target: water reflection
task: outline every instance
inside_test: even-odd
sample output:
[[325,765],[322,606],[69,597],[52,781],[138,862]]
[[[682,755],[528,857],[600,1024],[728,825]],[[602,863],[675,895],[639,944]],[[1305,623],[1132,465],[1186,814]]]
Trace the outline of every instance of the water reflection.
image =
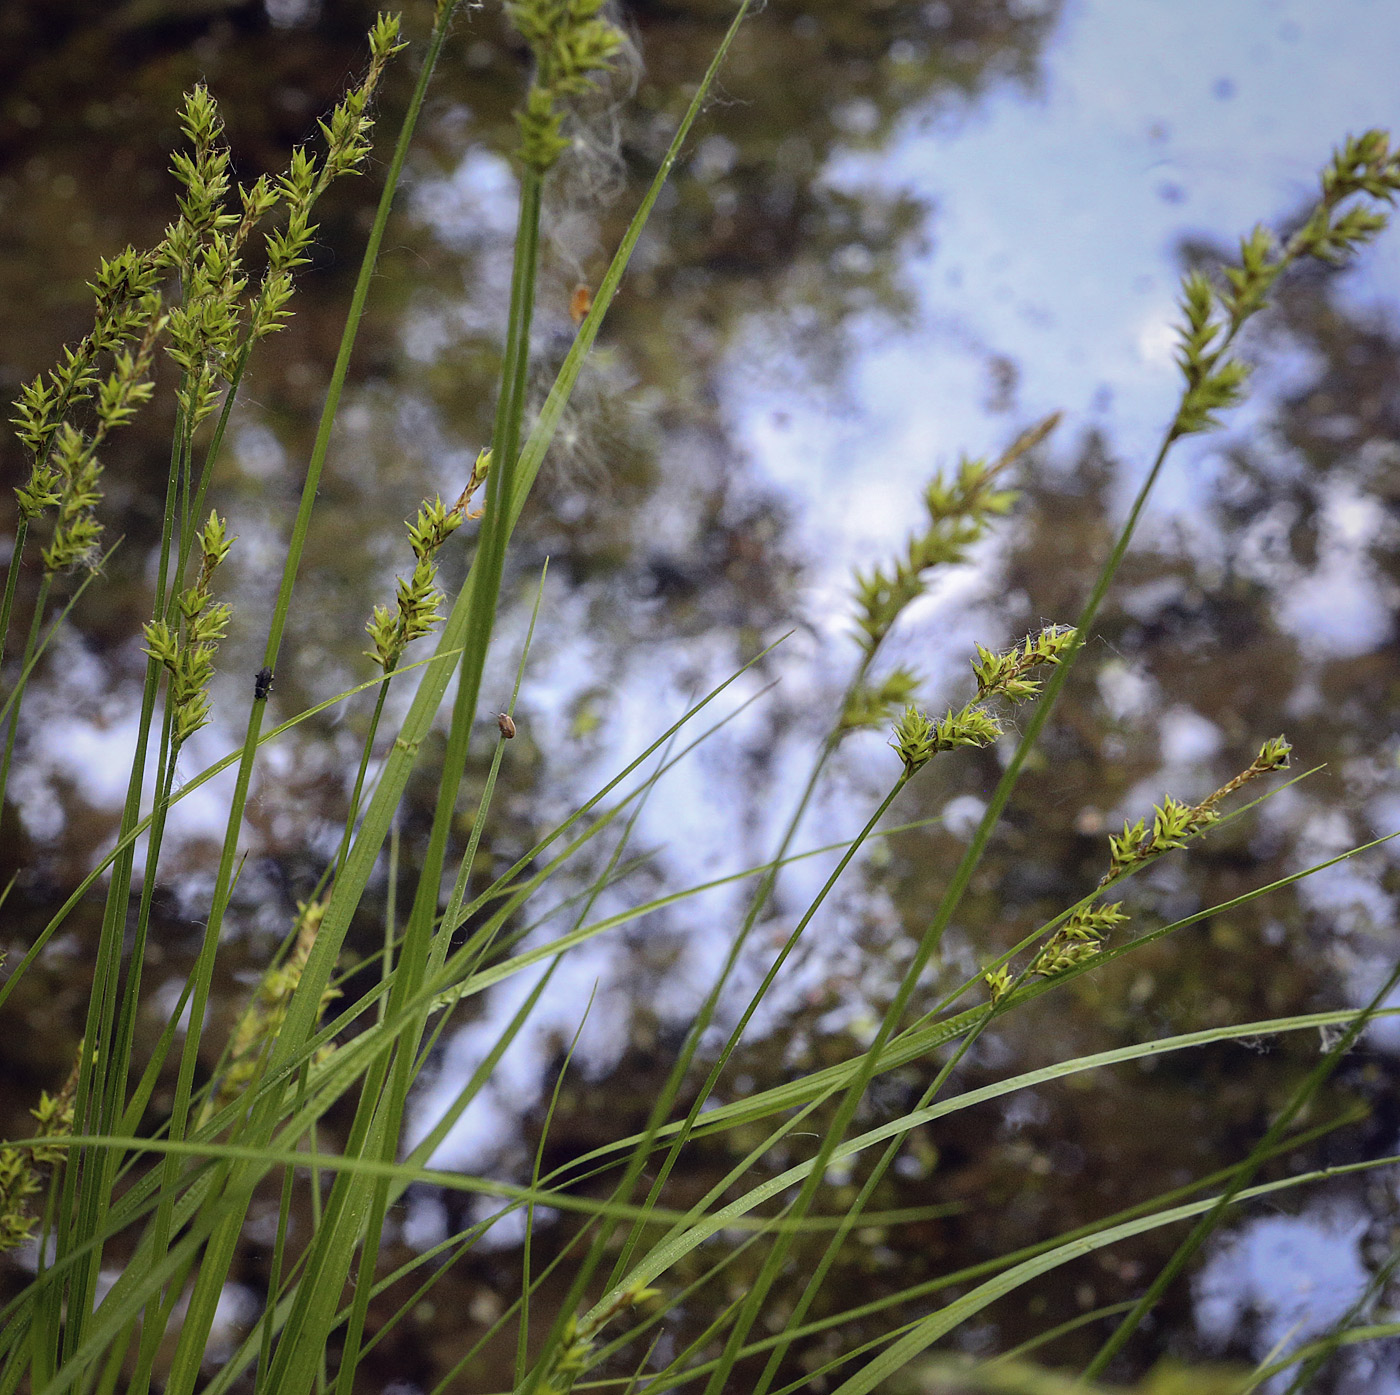
[[[1299,208],[1328,144],[1346,129],[1400,121],[1381,68],[1400,20],[1358,0],[1325,15],[1306,5],[892,4],[770,4],[747,30],[675,192],[662,206],[523,527],[486,693],[507,690],[543,557],[552,581],[485,861],[511,856],[572,798],[589,793],[701,692],[791,626],[796,632],[736,692],[736,703],[782,681],[659,788],[636,835],[651,861],[594,908],[604,916],[654,892],[743,867],[772,844],[849,664],[848,570],[898,546],[922,481],[961,449],[996,449],[1028,418],[1065,407],[1068,424],[1021,480],[1027,497],[1001,542],[927,600],[890,649],[928,676],[930,701],[953,698],[971,646],[1072,616],[1174,394],[1169,327],[1179,262]],[[1208,792],[1281,728],[1323,772],[1143,879],[1130,900],[1140,930],[1217,903],[1396,827],[1395,501],[1400,495],[1393,317],[1400,256],[1395,235],[1353,276],[1303,275],[1253,345],[1268,366],[1243,426],[1178,460],[1065,706],[945,944],[943,971],[963,975],[1091,886],[1105,866],[1105,833],[1161,796]],[[462,32],[387,255],[273,704],[282,715],[364,679],[362,621],[407,559],[393,522],[434,489],[454,494],[488,429],[514,189],[503,149],[517,56],[485,18]],[[75,334],[92,253],[153,235],[168,209],[140,102],[165,115],[197,67],[229,102],[231,132],[250,168],[274,164],[351,57],[359,16],[269,5],[276,42],[253,4],[230,3],[195,35],[155,5],[126,61],[147,81],[81,106],[74,29],[18,73],[4,129],[3,215],[28,251],[2,262],[7,389],[50,357],[55,325]],[[872,1205],[967,1199],[973,1210],[852,1251],[832,1288],[875,1296],[1100,1215],[1241,1155],[1315,1057],[1315,1038],[1252,1054],[1235,1045],[1046,1089],[1011,1115],[975,1110],[922,1137]],[[959,1086],[1160,1033],[1363,1000],[1393,939],[1395,871],[1384,849],[1278,895],[1217,916],[1018,1015],[967,1059]],[[538,1101],[596,986],[576,1076],[550,1131],[551,1163],[642,1121],[673,1044],[717,968],[743,896],[726,888],[567,960],[532,1029],[438,1160],[518,1176],[536,1141]],[[97,774],[126,758],[161,445],[158,429],[125,443],[111,468],[126,545],[103,596],[84,609],[39,701],[69,714],[60,742],[28,730],[10,818],[33,857],[17,934],[38,923],[113,822],[115,798]],[[882,844],[823,917],[723,1089],[739,1094],[840,1056],[870,1031],[1000,769],[991,752],[934,769],[900,816],[941,815],[941,828]],[[260,625],[362,231],[363,189],[334,204],[323,231],[325,265],[241,405],[221,494],[240,539],[229,677],[195,763],[231,746],[262,637]],[[725,6],[632,7],[646,68],[633,104],[600,116],[595,145],[616,197],[558,188],[538,333],[542,385],[571,338],[570,289],[596,278],[719,31]],[[269,756],[248,818],[251,847],[222,994],[229,1005],[332,849],[367,708],[355,706]],[[1239,1268],[1262,1233],[1258,1222],[1222,1245],[1195,1294],[1178,1293],[1139,1359],[1174,1342],[1256,1352],[1245,1304],[1284,1314],[1282,1297],[1246,1294]],[[1169,1243],[1149,1237],[1058,1277],[994,1313],[999,1347],[1136,1290]],[[858,827],[894,759],[865,735],[852,738],[801,841],[819,843]],[[178,885],[160,939],[175,969],[201,912],[200,870],[218,822],[214,795],[181,815]],[[1400,1111],[1388,1076],[1358,1052],[1324,1109],[1364,1100],[1374,1121],[1326,1145],[1336,1161],[1390,1149]],[[517,982],[450,1039],[415,1109],[422,1130],[530,985]],[[794,868],[725,1011],[735,1013],[828,862]],[[1355,1228],[1326,1251],[1350,1302],[1359,1243],[1390,1224],[1390,1197],[1336,1191]],[[22,998],[36,1025],[83,1002],[70,959],[56,953]],[[464,1219],[463,1201],[414,1197],[402,1222],[410,1246]],[[17,1080],[16,1112],[72,1053],[49,1025]],[[510,1282],[508,1248],[497,1271],[471,1271],[447,1291],[464,1312]],[[880,1108],[913,1102],[932,1065],[882,1080]],[[430,758],[403,815],[407,857],[432,795]],[[1052,1361],[1083,1360],[1092,1327],[1049,1350]],[[394,1341],[379,1359],[397,1378],[421,1365]],[[726,1159],[698,1157],[681,1187],[708,1180]],[[382,883],[368,902],[361,950],[374,945]],[[448,1360],[461,1334],[434,1330],[431,1361]],[[26,312],[42,288],[55,306],[52,325]]]
[[[1323,1335],[1341,1321],[1365,1291],[1370,1274],[1357,1249],[1370,1224],[1365,1214],[1351,1207],[1322,1205],[1298,1216],[1273,1216],[1246,1222],[1229,1240],[1218,1246],[1195,1283],[1196,1319],[1203,1338],[1223,1346],[1243,1330],[1250,1331],[1253,1353],[1258,1359]],[[1272,1388],[1286,1389],[1289,1376],[1274,1379]],[[1377,1381],[1370,1389],[1382,1390],[1389,1381]]]

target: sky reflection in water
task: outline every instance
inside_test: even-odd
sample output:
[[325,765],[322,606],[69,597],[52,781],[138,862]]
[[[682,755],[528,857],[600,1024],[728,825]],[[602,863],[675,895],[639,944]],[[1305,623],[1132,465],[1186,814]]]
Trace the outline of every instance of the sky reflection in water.
[[[1311,199],[1318,168],[1342,134],[1400,123],[1392,57],[1400,48],[1400,8],[1374,3],[1097,3],[1068,4],[1041,64],[1041,90],[1032,96],[1008,85],[959,115],[928,122],[912,111],[887,151],[843,155],[824,174],[839,189],[910,189],[933,208],[930,249],[905,267],[918,307],[910,329],[873,319],[855,329],[856,350],[837,390],[792,388],[779,327],[759,317],[727,365],[722,398],[759,479],[783,492],[794,508],[821,652],[842,645],[850,569],[900,544],[912,503],[934,464],[1002,445],[1012,423],[1062,408],[1071,440],[1093,426],[1129,466],[1118,488],[1136,486],[1178,393],[1171,353],[1183,240],[1229,246],[1258,219],[1279,225]],[[1222,1342],[1255,1312],[1258,1354],[1289,1334],[1301,1341],[1341,1314],[1365,1282],[1354,1221],[1324,1200],[1299,1217],[1250,1220],[1220,1244],[1196,1285],[1201,1335]],[[1366,652],[1390,635],[1393,601],[1363,555],[1385,518],[1379,505],[1339,484],[1327,506],[1317,566],[1290,586],[1276,617],[1314,657]],[[678,872],[733,866],[735,811],[714,784],[688,774],[657,791],[641,836],[665,842]],[[1220,438],[1177,452],[1143,530],[1163,527],[1167,510],[1186,519],[1188,545],[1205,557],[1222,542],[1195,504],[1214,475]],[[1215,725],[1187,708],[1162,714],[1164,772],[1140,793],[1145,804],[1162,788],[1182,789],[1220,743]],[[1347,279],[1344,300],[1392,316],[1400,296],[1400,240],[1390,234]],[[469,1113],[441,1158],[462,1165],[485,1163],[534,1072],[511,1072],[508,1108]],[[939,627],[936,680],[951,676],[983,618],[960,616],[964,587],[942,593],[926,628]],[[1269,417],[1270,396],[1305,381],[1310,363],[1275,351],[1231,433],[1248,432]],[[445,1078],[419,1102],[425,1119],[475,1062],[490,1034],[476,1027],[458,1037]],[[540,713],[566,712],[578,654],[560,653],[532,697]],[[600,963],[587,966],[539,1017],[537,1041],[573,1027],[577,1001]],[[669,688],[678,655],[656,652],[631,659],[628,685],[651,695]],[[1339,868],[1307,889],[1324,900],[1379,895],[1371,883]],[[793,901],[815,891],[827,869],[815,865],[787,879]],[[799,638],[783,666],[798,684],[814,650]],[[780,755],[774,788],[788,790],[806,752]],[[775,797],[765,827],[748,847],[770,846],[787,805]],[[608,1031],[588,1041],[597,1066],[625,1045]],[[697,927],[724,916],[725,900],[689,911]],[[600,752],[588,773],[601,775],[626,753],[620,746]],[[687,977],[698,995],[712,965],[691,964]],[[948,807],[965,824],[970,795]]]
[[[927,248],[903,267],[916,309],[904,327],[876,314],[847,327],[854,350],[836,382],[802,382],[781,315],[753,314],[722,368],[719,405],[758,485],[778,491],[792,510],[787,546],[804,559],[802,608],[809,621],[778,653],[786,703],[829,702],[829,673],[848,668],[849,573],[900,546],[926,477],[964,451],[993,453],[1025,422],[1054,409],[1067,413],[1055,451],[1068,457],[1090,428],[1101,430],[1125,466],[1115,488],[1129,491],[1150,458],[1177,392],[1171,339],[1183,239],[1229,246],[1258,219],[1275,224],[1303,208],[1331,146],[1347,132],[1400,124],[1393,56],[1400,51],[1400,6],[1374,1],[1069,0],[1040,59],[1037,93],[1006,82],[963,111],[929,120],[911,110],[886,150],[839,155],[821,177],[840,190],[910,190],[931,208]],[[1363,1281],[1354,1216],[1327,1201],[1292,1220],[1251,1219],[1220,1245],[1196,1287],[1201,1334],[1223,1339],[1257,1309],[1259,1350],[1301,1321],[1305,1334],[1345,1307]],[[756,809],[734,771],[744,748],[766,731],[758,704],[656,790],[637,833],[637,846],[659,847],[664,883],[677,887],[754,862],[773,844],[810,759],[812,731],[797,728],[780,741],[765,779],[773,796]],[[630,957],[604,939],[569,957],[530,1026],[434,1160],[439,1165],[516,1170],[519,1117],[541,1090],[543,1060],[577,1028],[580,1006],[599,985],[580,1055],[588,1070],[603,1071],[628,1046]],[[1370,651],[1391,636],[1393,599],[1363,551],[1387,520],[1376,500],[1330,483],[1315,566],[1290,574],[1276,614],[1315,660]],[[709,633],[671,636],[623,655],[606,727],[590,750],[542,745],[539,787],[588,795],[683,708],[692,688],[728,674],[733,648]],[[453,178],[419,185],[412,215],[447,246],[482,249],[478,280],[500,290],[512,223],[512,180],[502,160],[473,147]],[[1158,716],[1164,766],[1123,799],[1136,817],[1165,789],[1192,794],[1223,739],[1216,722],[1167,696],[1149,673],[1109,658],[1098,681],[1110,709]],[[558,585],[547,600],[547,634],[525,694],[529,722],[563,730],[582,690],[600,679],[585,599]],[[950,696],[973,642],[997,637],[975,575],[942,583],[897,644],[930,678],[930,704]],[[115,718],[107,726],[60,731],[15,782],[33,832],[43,834],[45,774],[58,771],[83,784],[94,803],[115,803],[124,782],[130,730]],[[821,1026],[860,1028],[875,976],[836,908],[754,1028],[755,1035],[819,985],[844,979],[850,990]],[[681,908],[682,963],[660,982],[651,1006],[660,1021],[685,1021],[716,971],[744,893],[725,889]],[[1142,535],[1159,535],[1175,511],[1197,556],[1210,559],[1228,544],[1199,505],[1218,471],[1222,437],[1177,452]],[[454,1094],[531,984],[522,974],[491,997],[486,1015],[451,1038],[438,1076],[416,1100],[419,1131]],[[894,761],[874,735],[861,741],[799,847],[851,833]],[[402,347],[414,363],[430,364],[446,342],[500,322],[501,303],[481,298],[417,309],[403,328]],[[1393,229],[1345,281],[1344,300],[1394,318],[1400,298],[1400,233]],[[1270,397],[1306,381],[1312,362],[1272,346],[1252,403],[1230,420],[1230,435],[1247,437],[1271,416]],[[1342,866],[1303,886],[1315,908],[1366,906],[1381,924],[1392,918],[1391,898],[1372,880]],[[252,413],[239,426],[236,453],[244,475],[268,481],[286,472],[279,439]],[[221,804],[214,786],[182,809],[182,833],[218,834]],[[508,615],[486,690],[507,689],[524,622]],[[784,876],[785,907],[815,895],[830,865],[817,859]],[[1348,826],[1318,815],[1304,844],[1319,856],[1350,845]],[[235,744],[232,727],[214,725],[190,751],[192,769]],[[952,833],[965,837],[981,811],[977,795],[961,793],[946,806]],[[646,508],[659,538],[683,486],[668,479]],[[1309,1267],[1312,1290],[1270,1284],[1292,1264]],[[1349,982],[1362,1000],[1375,964],[1357,956]],[[433,1234],[433,1202],[416,1201],[413,1235]],[[1394,782],[1372,798],[1382,813],[1400,813]],[[741,1006],[754,982],[750,965],[730,1000]],[[745,677],[730,697],[753,697],[762,681]],[[620,893],[595,907],[603,916],[627,904]],[[724,149],[711,144],[701,163],[723,164]],[[269,751],[263,770],[285,769],[283,754]],[[1394,1051],[1400,1034],[1377,1032],[1376,1043]],[[1282,820],[1299,809],[1284,798],[1273,812]]]

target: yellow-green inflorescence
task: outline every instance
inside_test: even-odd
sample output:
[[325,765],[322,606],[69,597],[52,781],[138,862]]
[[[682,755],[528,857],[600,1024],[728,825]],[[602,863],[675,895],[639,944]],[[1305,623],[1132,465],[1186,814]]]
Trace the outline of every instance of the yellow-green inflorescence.
[[454,504],[449,509],[438,496],[421,504],[416,520],[407,524],[409,543],[416,559],[414,571],[409,578],[398,577],[395,606],[377,605],[365,627],[375,647],[365,651],[387,674],[395,670],[409,644],[429,633],[438,618],[442,594],[436,587],[436,553],[465,520],[481,518],[483,509],[470,509],[470,499],[483,486],[490,469],[491,453],[488,447],[479,453],[470,477]]
[[[1101,889],[1178,848],[1219,820],[1218,804],[1245,784],[1264,774],[1287,768],[1291,747],[1283,736],[1266,741],[1249,766],[1198,804],[1188,806],[1168,795],[1155,811],[1150,829],[1144,819],[1125,824],[1123,833],[1109,837],[1110,864],[1099,884]],[[1119,902],[1086,905],[1075,910],[1042,946],[1031,963],[1029,973],[1052,978],[1099,954],[1108,933],[1128,920]],[[1000,1001],[1016,983],[1009,969],[1003,964],[983,975],[994,1004]]]
[[53,1168],[62,1161],[68,1150],[58,1141],[72,1134],[78,1071],[76,1063],[66,1083],[56,1096],[41,1092],[39,1105],[30,1111],[36,1122],[35,1135],[53,1142],[20,1148],[0,1143],[0,1252],[15,1248],[32,1237],[36,1221],[29,1213],[29,1203],[44,1187],[43,1168]]
[[1113,929],[1130,919],[1122,910],[1120,901],[1081,908],[1075,911],[1044,945],[1033,962],[1031,972],[1046,977],[1051,977],[1099,953],[1104,940]]
[[1287,768],[1291,745],[1281,736],[1264,743],[1251,765],[1198,804],[1188,807],[1168,795],[1155,811],[1151,830],[1147,828],[1144,820],[1125,824],[1123,834],[1110,837],[1111,863],[1100,884],[1106,885],[1164,853],[1183,847],[1189,839],[1219,819],[1217,805],[1245,784],[1263,774]]
[[896,726],[890,744],[903,760],[907,775],[913,775],[937,753],[965,746],[985,747],[994,743],[1003,733],[999,720],[984,705],[993,698],[1002,698],[1014,703],[1025,702],[1040,692],[1040,681],[1025,676],[1034,667],[1059,665],[1077,644],[1077,632],[1071,627],[1050,626],[1001,655],[977,645],[978,658],[971,664],[979,682],[976,696],[958,711],[951,709],[937,721],[910,704]]
[[661,1295],[659,1290],[636,1285],[623,1291],[585,1325],[573,1317],[567,1320],[540,1387],[548,1395],[567,1395],[593,1362],[597,1337],[604,1326],[619,1314],[647,1304]]
[[230,606],[213,600],[209,585],[215,571],[226,557],[235,539],[228,537],[224,521],[212,510],[200,536],[200,566],[196,581],[177,596],[175,624],[162,619],[145,624],[146,652],[166,669],[169,676],[172,744],[177,749],[207,722],[209,713],[208,687],[213,675],[213,656],[226,633],[230,615]]
[[[325,902],[298,903],[295,941],[283,962],[267,972],[248,1006],[240,1018],[231,1037],[225,1070],[203,1111],[201,1124],[241,1096],[255,1080],[261,1065],[284,1022],[290,1002],[312,952],[326,907]],[[340,996],[340,990],[329,986],[322,993],[319,1012]],[[327,1045],[317,1051],[314,1064],[324,1063],[333,1053],[334,1047]]]
[[[159,292],[149,289],[154,273],[133,255],[123,254],[121,270],[105,262],[98,283],[98,325],[77,350],[67,350],[59,368],[27,385],[16,405],[18,434],[33,455],[29,479],[16,492],[22,518],[32,520],[51,507],[57,511],[53,537],[41,556],[46,572],[57,573],[95,562],[102,531],[93,511],[101,499],[99,449],[112,430],[127,424],[152,395],[151,368],[157,337],[164,325]],[[82,430],[71,419],[76,407],[90,405],[94,424]],[[109,353],[112,367],[103,375],[96,370],[97,353]],[[133,348],[124,347],[139,327],[140,335]],[[115,291],[109,289],[114,275],[121,283]],[[127,297],[139,287],[141,295],[133,301]]]
[[[178,220],[168,228],[160,256],[180,276],[181,301],[170,313],[170,355],[182,371],[180,402],[187,426],[196,425],[217,407],[223,383],[232,377],[252,344],[281,328],[287,318],[295,271],[309,261],[309,250],[318,226],[310,220],[315,203],[335,179],[358,171],[370,152],[368,106],[390,57],[399,50],[397,17],[380,15],[369,35],[371,62],[366,75],[319,124],[326,148],[320,156],[298,146],[285,172],[273,182],[264,177],[238,190],[241,212],[229,207],[231,155],[223,140],[223,123],[213,98],[201,84],[187,95],[181,125],[192,151],[174,156],[171,170],[184,187]],[[255,228],[280,207],[286,212],[283,225],[264,234],[265,268],[251,296],[241,264],[245,246]]]
[[855,575],[858,641],[867,652],[872,651],[885,637],[902,611],[925,591],[927,574],[935,568],[965,562],[971,545],[982,537],[992,519],[1006,513],[1017,498],[1015,491],[995,487],[995,469],[984,460],[963,459],[952,480],[938,474],[926,488],[924,499],[929,525],[909,538],[904,556],[885,567],[875,567],[867,576],[858,571]]
[[[365,77],[320,124],[326,151],[319,157],[298,148],[283,176],[237,188],[239,210],[232,208],[231,157],[217,103],[201,84],[186,95],[179,122],[189,148],[173,155],[171,169],[180,186],[179,215],[157,247],[141,253],[130,247],[102,264],[90,287],[97,301],[92,331],[78,344],[65,349],[57,366],[25,386],[16,400],[13,422],[31,460],[27,479],[16,490],[20,518],[25,527],[52,508],[57,514],[53,537],[42,558],[47,573],[96,562],[102,532],[93,512],[101,498],[98,450],[111,430],[126,423],[151,396],[154,352],[160,340],[182,373],[178,399],[186,432],[213,412],[254,342],[283,327],[295,269],[305,264],[317,226],[309,220],[313,205],[332,181],[361,167],[370,150],[368,106],[388,60],[400,48],[397,17],[381,15],[369,33],[370,65]],[[281,207],[286,223],[264,236],[265,268],[251,293],[241,258],[254,229]],[[167,311],[161,283],[173,271],[178,286],[174,303]]]
[[[153,254],[140,254],[130,247],[110,260],[104,259],[90,288],[97,299],[93,329],[80,343],[64,350],[58,366],[25,385],[15,403],[15,432],[31,457],[28,478],[16,491],[19,513],[26,523],[55,507],[59,514],[53,540],[44,557],[46,569],[54,573],[92,559],[101,533],[91,512],[99,497],[97,449],[110,431],[127,423],[153,392],[149,377],[155,339],[163,326],[158,263]],[[90,409],[96,423],[83,431],[71,420],[78,411]],[[109,357],[112,367],[104,374],[98,367],[102,357]]]
[[[903,554],[884,567],[877,566],[868,574],[855,572],[856,636],[867,666],[903,611],[926,592],[934,570],[967,562],[972,545],[982,538],[993,521],[1008,512],[1017,497],[1016,491],[1000,487],[997,477],[1049,435],[1060,419],[1056,413],[1025,432],[994,462],[964,458],[951,476],[936,474],[923,493],[927,525],[909,538]],[[876,680],[856,682],[849,694],[840,721],[840,732],[881,726],[913,699],[921,679],[909,668],[899,664]]]
[[1400,191],[1400,152],[1392,151],[1386,132],[1375,130],[1346,141],[1323,172],[1319,200],[1301,227],[1281,245],[1262,224],[1242,240],[1239,263],[1224,269],[1225,286],[1217,286],[1200,271],[1189,272],[1183,280],[1182,307],[1185,323],[1180,327],[1177,360],[1187,382],[1171,432],[1173,438],[1209,430],[1218,425],[1217,412],[1238,403],[1249,371],[1245,362],[1229,356],[1229,347],[1243,323],[1265,306],[1277,277],[1292,263],[1306,256],[1339,265],[1387,225],[1386,212],[1362,203],[1343,208],[1344,202],[1358,195],[1389,205]]
[[893,713],[902,707],[910,705],[921,683],[919,675],[905,665],[896,665],[873,683],[860,684],[851,692],[841,719],[842,730],[878,727],[888,721]]
[[565,99],[583,95],[596,86],[595,74],[609,70],[625,42],[624,33],[603,14],[604,0],[507,0],[505,11],[509,21],[529,44],[536,68],[523,106],[515,113],[520,133],[519,155],[523,164],[538,175],[547,172],[570,145],[563,132]]

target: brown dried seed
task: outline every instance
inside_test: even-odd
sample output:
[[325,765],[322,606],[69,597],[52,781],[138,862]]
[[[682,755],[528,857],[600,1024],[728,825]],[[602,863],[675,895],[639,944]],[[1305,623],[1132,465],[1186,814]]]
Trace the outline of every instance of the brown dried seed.
[[498,727],[502,736],[507,739],[513,738],[516,734],[516,726],[511,716],[504,711],[498,714]]

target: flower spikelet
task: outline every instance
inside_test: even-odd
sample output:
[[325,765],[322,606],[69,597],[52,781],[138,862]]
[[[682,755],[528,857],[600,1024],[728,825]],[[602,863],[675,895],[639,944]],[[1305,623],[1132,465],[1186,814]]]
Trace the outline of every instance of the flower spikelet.
[[1286,738],[1281,735],[1265,742],[1249,766],[1195,806],[1188,806],[1168,795],[1155,810],[1151,830],[1147,829],[1143,820],[1125,824],[1122,835],[1110,836],[1110,866],[1099,885],[1105,885],[1166,853],[1180,848],[1219,819],[1218,805],[1248,782],[1261,776],[1287,767],[1292,748]]
[[1077,644],[1077,632],[1072,626],[1049,626],[1005,653],[996,653],[977,644],[978,658],[971,663],[978,682],[978,700],[997,695],[1014,702],[1024,702],[1040,692],[1040,681],[1024,676],[1031,670],[1041,665],[1058,666]]
[[996,1006],[1010,991],[1013,985],[1013,978],[1007,966],[1002,966],[983,974],[983,981],[988,989],[991,1003]]
[[36,1222],[29,1212],[29,1201],[44,1188],[42,1168],[53,1168],[62,1163],[68,1150],[58,1140],[71,1136],[78,1075],[76,1062],[67,1080],[56,1096],[42,1091],[39,1104],[30,1111],[35,1120],[37,1137],[54,1141],[22,1148],[0,1143],[0,1252],[17,1247],[32,1237]]
[[227,604],[213,601],[210,587],[212,577],[236,540],[228,535],[225,522],[212,510],[200,537],[200,568],[195,582],[176,596],[174,624],[162,618],[146,623],[144,652],[162,666],[169,676],[168,700],[172,721],[172,744],[176,750],[208,721],[210,706],[208,690],[214,674],[213,657],[226,633],[232,610]]
[[938,748],[935,722],[910,703],[896,726],[890,744],[901,757],[908,775],[916,773],[932,756]]
[[913,671],[903,666],[897,666],[874,684],[862,683],[851,692],[840,720],[842,730],[881,726],[900,706],[909,704],[918,688],[921,679]]
[[410,577],[397,579],[395,607],[377,604],[365,628],[375,646],[366,652],[387,674],[394,671],[408,645],[429,633],[438,619],[442,594],[435,586],[437,567],[433,557],[463,521],[463,500],[470,498],[471,485],[450,510],[437,496],[421,505],[415,521],[406,524],[410,546],[417,561]]
[[569,146],[563,132],[565,113],[560,104],[567,98],[580,96],[596,86],[595,75],[611,68],[624,44],[623,32],[602,15],[602,0],[507,0],[505,10],[508,20],[529,44],[535,61],[535,73],[522,107],[516,111],[522,163],[538,174],[544,174]]
[[1122,912],[1121,903],[1084,906],[1073,912],[1044,945],[1032,963],[1030,972],[1045,977],[1052,977],[1091,959],[1101,952],[1103,941],[1110,932],[1127,921],[1129,917]]
[[1229,357],[1229,348],[1244,323],[1266,306],[1277,279],[1293,262],[1310,257],[1336,266],[1343,263],[1387,225],[1387,207],[1400,191],[1400,152],[1392,151],[1387,133],[1375,129],[1343,142],[1322,174],[1318,200],[1297,231],[1281,245],[1267,228],[1259,226],[1240,242],[1239,261],[1222,269],[1224,285],[1218,287],[1198,269],[1183,278],[1177,360],[1186,384],[1169,439],[1206,431],[1219,425],[1218,413],[1240,401],[1248,372],[1243,361]]
[[[325,902],[313,900],[309,903],[298,903],[296,938],[284,961],[266,974],[234,1029],[230,1042],[226,1069],[212,1097],[207,1101],[201,1117],[202,1124],[242,1095],[254,1081],[263,1061],[284,1022],[293,995],[312,952],[326,907]],[[329,986],[323,991],[317,1015],[341,994],[340,990]],[[334,1049],[326,1045],[317,1052],[316,1064],[323,1063]]]

